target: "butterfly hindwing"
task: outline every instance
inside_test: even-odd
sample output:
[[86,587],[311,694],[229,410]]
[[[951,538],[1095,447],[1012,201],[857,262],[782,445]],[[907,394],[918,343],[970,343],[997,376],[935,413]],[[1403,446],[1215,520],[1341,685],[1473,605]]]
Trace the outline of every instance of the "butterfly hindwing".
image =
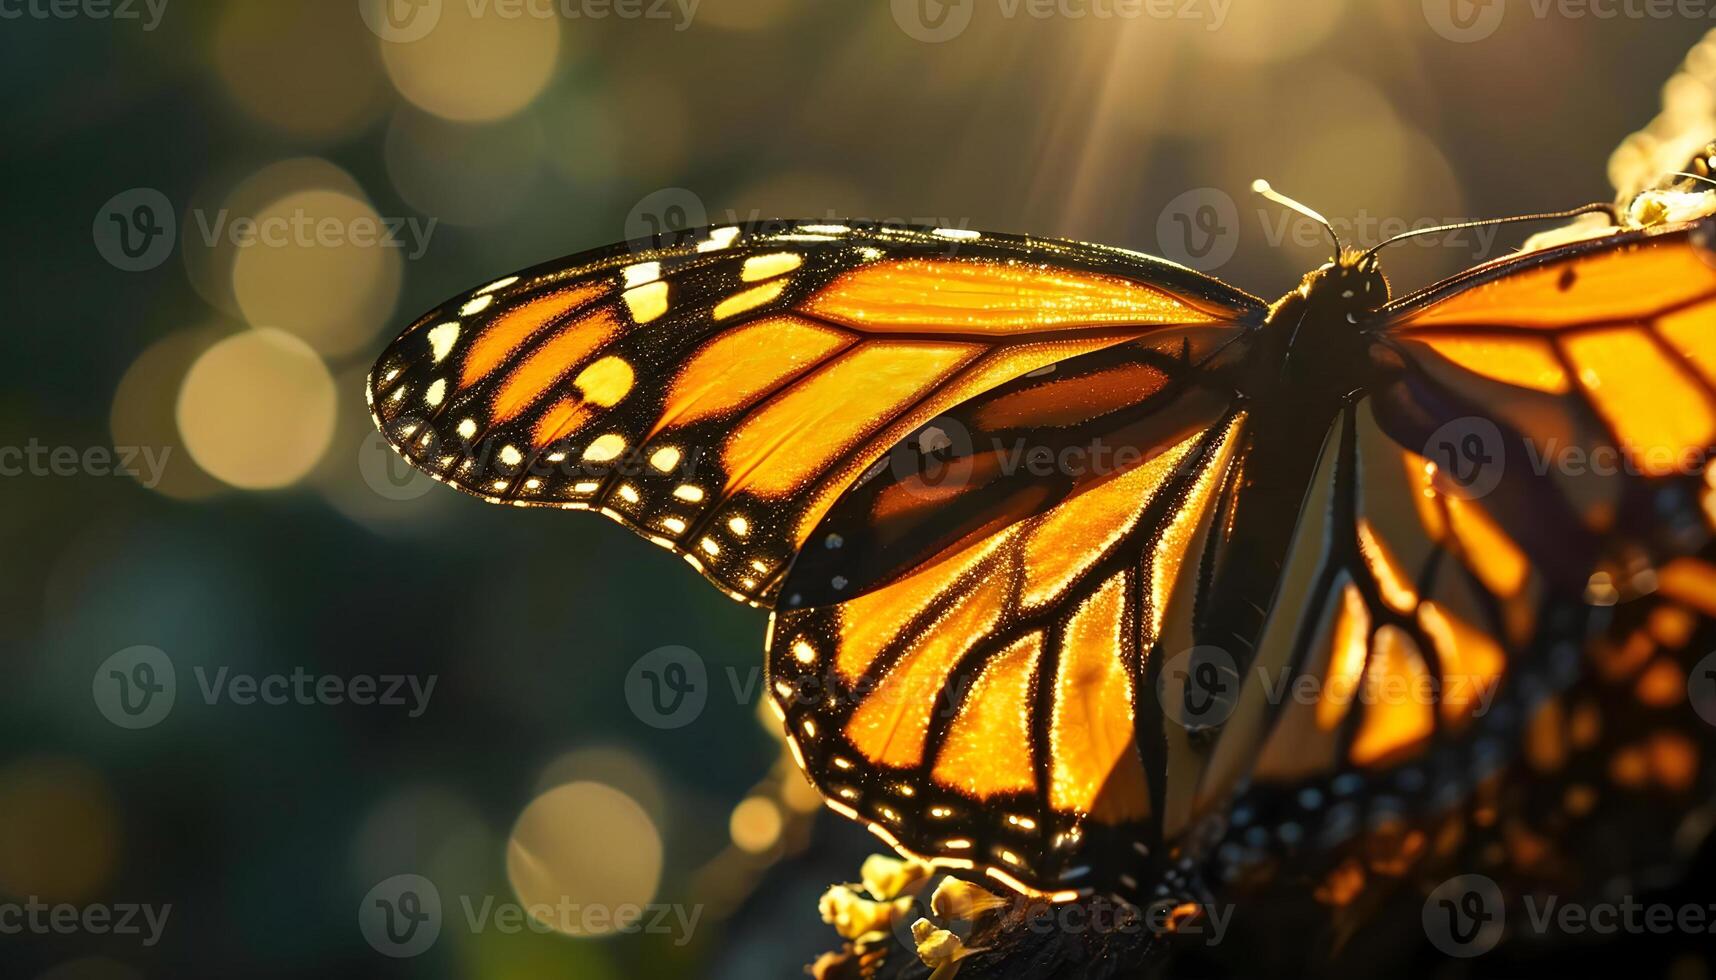
[[772,604],[785,568],[822,512],[892,444],[939,412],[998,384],[1059,361],[1168,329],[1256,322],[1262,304],[1191,270],[1123,251],[1058,241],[932,229],[785,222],[711,229],[674,244],[632,242],[527,270],[451,300],[413,325],[383,353],[370,379],[369,397],[378,426],[399,452],[435,477],[495,503],[597,510],[682,555],[729,595],[758,604]]
[[1143,681],[1145,659],[1163,620],[1180,569],[1232,457],[1244,420],[1222,366],[1242,352],[1248,338],[1236,333],[1219,345],[1192,345],[1186,337],[1139,341],[1084,356],[980,395],[935,419],[896,448],[890,462],[842,497],[819,525],[787,579],[771,630],[770,677],[774,699],[802,765],[829,801],[899,847],[951,867],[976,867],[1015,887],[1049,893],[1124,887],[1147,877],[1160,792],[1137,727],[1161,715]]

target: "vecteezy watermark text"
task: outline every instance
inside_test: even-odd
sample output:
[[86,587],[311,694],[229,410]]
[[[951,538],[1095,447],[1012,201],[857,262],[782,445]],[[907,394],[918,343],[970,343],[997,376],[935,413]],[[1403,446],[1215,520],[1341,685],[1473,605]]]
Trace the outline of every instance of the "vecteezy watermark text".
[[163,19],[169,0],[0,0],[0,21],[33,20],[71,20],[80,19],[140,22],[143,30],[149,32],[155,30]]
[[159,484],[173,447],[169,446],[48,446],[33,438],[21,446],[0,446],[0,478],[32,477],[129,476],[151,490]]
[[1696,445],[1646,444],[1624,439],[1617,444],[1569,441],[1554,437],[1539,439],[1519,433],[1493,419],[1480,416],[1460,416],[1439,425],[1426,440],[1421,454],[1429,466],[1437,490],[1462,499],[1479,499],[1496,491],[1511,468],[1523,465],[1535,479],[1553,475],[1570,478],[1650,477],[1695,477],[1708,472],[1712,460],[1708,448]]
[[[519,902],[499,900],[495,895],[460,895],[456,897],[465,930],[473,935],[490,931],[511,936],[524,932],[580,935],[637,934],[669,936],[676,947],[689,943],[703,912],[703,905],[580,902],[564,895],[554,901]],[[446,923],[446,906],[438,887],[429,879],[418,874],[399,874],[379,882],[361,900],[358,910],[359,931],[376,951],[393,958],[409,958],[422,954],[435,944]]]
[[1511,13],[1542,21],[1553,19],[1610,21],[1617,20],[1688,20],[1695,21],[1716,19],[1716,0],[1522,0],[1422,0],[1424,18],[1435,32],[1447,40],[1463,43],[1482,41],[1493,35]]
[[[1172,20],[1202,22],[1208,32],[1218,30],[1225,25],[1233,0],[988,0],[993,3],[1000,18],[1009,21],[1024,19],[1043,21],[1054,19],[1081,21]],[[891,0],[891,12],[899,28],[912,39],[927,43],[939,43],[955,39],[969,27],[980,0]]]
[[428,36],[438,25],[447,3],[462,2],[469,19],[492,18],[503,20],[559,18],[570,21],[603,21],[608,20],[669,21],[677,33],[691,26],[702,0],[358,0],[360,15],[371,31],[384,41],[392,43],[410,43]]
[[[367,214],[319,214],[301,207],[286,212],[257,215],[233,215],[229,209],[192,209],[190,226],[202,247],[295,249],[378,248],[400,250],[406,259],[416,260],[426,253],[439,219]],[[157,188],[138,187],[116,194],[99,208],[92,224],[92,237],[98,253],[118,270],[137,272],[156,268],[170,255],[179,236],[178,214],[171,201]]]
[[1631,894],[1602,901],[1574,901],[1555,894],[1524,894],[1518,898],[1523,917],[1509,915],[1509,904],[1495,881],[1481,874],[1463,874],[1445,880],[1428,895],[1421,916],[1426,935],[1437,948],[1451,956],[1468,959],[1491,951],[1501,940],[1511,918],[1514,932],[1542,937],[1553,936],[1631,934],[1635,935],[1716,934],[1716,903],[1677,903],[1645,901]]
[[744,225],[752,236],[787,233],[818,234],[833,232],[863,236],[883,236],[910,228],[935,229],[943,240],[946,254],[955,254],[963,241],[972,236],[968,218],[940,216],[904,216],[870,217],[846,215],[828,208],[820,216],[803,211],[792,221],[772,217],[757,209],[728,208],[712,214],[698,194],[683,187],[667,187],[651,192],[639,200],[627,215],[624,230],[625,238],[636,248],[659,248],[694,244],[709,226]]
[[69,903],[52,903],[30,895],[22,901],[0,902],[0,935],[93,935],[141,936],[141,946],[152,947],[159,942],[172,910],[171,904],[155,905],[144,903],[100,903],[81,906]]
[[[260,674],[233,672],[227,665],[210,670],[199,664],[191,669],[203,704],[210,706],[223,702],[238,706],[373,706],[405,709],[408,717],[416,719],[426,711],[439,675],[379,674],[321,675],[296,666],[288,672]],[[171,711],[178,697],[177,671],[171,658],[157,647],[139,645],[115,652],[97,667],[92,678],[92,695],[100,713],[116,726],[129,729],[148,728],[160,723]]]

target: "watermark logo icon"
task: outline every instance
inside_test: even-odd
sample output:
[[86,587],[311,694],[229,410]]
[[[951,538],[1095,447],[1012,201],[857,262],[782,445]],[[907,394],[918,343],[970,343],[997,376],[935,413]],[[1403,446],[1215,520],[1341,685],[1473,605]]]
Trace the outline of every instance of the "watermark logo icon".
[[[361,478],[376,494],[389,500],[404,501],[421,497],[434,486],[434,480],[425,473],[413,466],[395,452],[381,432],[372,430],[359,444],[357,464]],[[410,424],[400,427],[406,431],[417,431]]]
[[680,244],[690,241],[693,232],[709,224],[707,210],[701,198],[693,191],[680,187],[669,187],[654,191],[638,201],[628,214],[625,226],[626,241],[649,248]]
[[625,697],[635,716],[650,726],[662,729],[677,729],[689,724],[700,716],[707,702],[709,685],[705,662],[695,651],[687,647],[671,645],[657,648],[637,659],[625,678]]
[[120,650],[107,658],[96,669],[92,682],[92,695],[100,713],[117,727],[128,729],[145,729],[160,723],[172,710],[177,694],[176,674],[172,661],[164,651],[153,646],[139,645]]
[[1434,946],[1447,955],[1460,958],[1474,957],[1490,951],[1499,943],[1505,927],[1505,909],[1499,887],[1491,878],[1477,874],[1465,874],[1446,880],[1430,893],[1423,906],[1422,922],[1426,935]]
[[1445,423],[1434,431],[1425,444],[1423,456],[1436,465],[1435,478],[1437,489],[1453,497],[1470,500],[1486,496],[1497,488],[1505,471],[1506,453],[1500,429],[1492,420],[1478,416],[1465,416]]
[[441,930],[443,914],[440,894],[433,882],[418,874],[399,874],[380,882],[365,895],[358,910],[359,929],[366,940],[377,952],[396,958],[411,958],[427,951],[437,940]]
[[1240,222],[1237,204],[1232,197],[1220,189],[1205,187],[1184,192],[1169,202],[1159,216],[1156,229],[1159,254],[1180,264],[1202,271],[1211,272],[1226,264],[1233,257],[1238,245]]
[[1440,37],[1458,43],[1471,43],[1487,39],[1498,30],[1505,16],[1505,0],[1422,0],[1424,15],[1428,24]]
[[171,254],[176,238],[176,216],[171,203],[160,190],[141,186],[113,195],[97,212],[92,227],[92,235],[96,249],[108,263],[123,271],[138,272],[156,268]]
[[974,0],[891,0],[891,13],[901,30],[915,40],[926,43],[941,43],[957,37],[963,33],[971,22],[975,5]]
[[1190,731],[1197,731],[1218,727],[1230,718],[1237,704],[1240,691],[1240,673],[1234,658],[1225,650],[1217,646],[1199,645],[1177,654],[1164,664],[1157,680],[1157,694],[1164,712],[1173,721]]
[[[885,460],[895,483],[909,493],[931,499],[940,499],[968,484],[973,475],[975,456],[974,444],[970,431],[956,419],[942,415],[895,445]],[[879,462],[874,470],[866,473],[863,482],[880,475]]]
[[1472,41],[1482,41],[1502,26],[1502,18],[1507,12],[1507,0],[1424,0],[1424,19],[1432,31],[1460,45],[1471,45]]
[[357,0],[360,16],[371,31],[384,41],[395,43],[409,43],[423,38],[435,28],[441,16],[442,0]]

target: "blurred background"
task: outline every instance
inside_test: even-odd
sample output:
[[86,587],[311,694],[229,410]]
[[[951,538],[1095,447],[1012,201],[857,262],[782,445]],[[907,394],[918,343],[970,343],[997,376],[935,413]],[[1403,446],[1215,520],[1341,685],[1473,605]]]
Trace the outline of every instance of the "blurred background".
[[[22,928],[0,921],[0,973],[70,978],[332,975],[455,977],[791,976],[835,939],[815,914],[820,887],[853,874],[874,841],[817,806],[758,717],[765,615],[725,600],[680,563],[595,517],[490,507],[409,474],[371,432],[361,383],[378,350],[424,308],[519,267],[656,230],[759,217],[850,217],[1084,238],[1170,256],[1272,300],[1328,254],[1319,232],[1246,192],[1263,175],[1363,242],[1415,225],[1560,208],[1609,197],[1608,154],[1659,111],[1663,84],[1712,23],[1687,11],[1598,17],[1603,6],[1337,0],[908,0],[864,4],[771,0],[304,0],[297,2],[3,0],[0,15],[7,302],[0,395],[0,619],[0,896]],[[1529,231],[1425,240],[1388,253],[1397,291],[1508,251]]]

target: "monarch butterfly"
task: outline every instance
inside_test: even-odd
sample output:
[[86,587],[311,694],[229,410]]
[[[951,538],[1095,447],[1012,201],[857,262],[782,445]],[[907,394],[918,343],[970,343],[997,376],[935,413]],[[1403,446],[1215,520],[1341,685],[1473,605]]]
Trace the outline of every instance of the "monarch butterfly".
[[[399,453],[432,476],[493,503],[597,511],[678,554],[730,597],[769,610],[768,692],[797,762],[832,807],[905,853],[1045,899],[1111,894],[1129,903],[1206,901],[1219,892],[1290,880],[1335,909],[1360,902],[1372,883],[1444,866],[1492,840],[1487,859],[1554,868],[1552,833],[1626,793],[1692,801],[1712,783],[1706,736],[1688,699],[1694,644],[1716,617],[1716,491],[1703,464],[1716,439],[1716,195],[1675,187],[1674,209],[1632,209],[1605,232],[1492,262],[1402,298],[1393,298],[1377,252],[1344,248],[1273,305],[1181,265],[1118,248],[965,230],[801,221],[733,225],[612,246],[518,272],[456,297],[415,321],[381,355],[367,385],[374,422]],[[1503,770],[1523,763],[1544,782],[1500,785]],[[1512,791],[1542,795],[1516,813],[1497,801]]]

